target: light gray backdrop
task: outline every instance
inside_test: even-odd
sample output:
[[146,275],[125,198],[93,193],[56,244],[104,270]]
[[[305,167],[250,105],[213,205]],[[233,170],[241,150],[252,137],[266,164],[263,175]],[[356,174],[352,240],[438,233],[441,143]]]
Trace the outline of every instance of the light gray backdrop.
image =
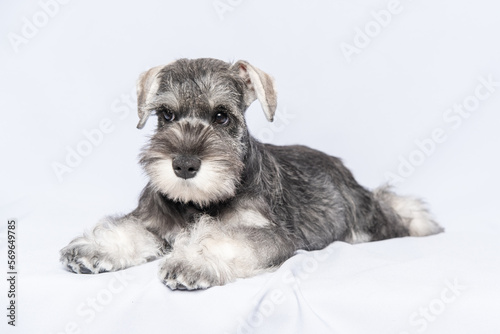
[[[361,184],[373,188],[391,179],[401,194],[418,194],[428,201],[439,222],[449,231],[461,231],[465,236],[479,225],[485,234],[498,229],[500,116],[500,81],[499,4],[490,0],[455,0],[259,1],[237,0],[161,1],[42,1],[4,1],[0,7],[1,36],[0,117],[0,150],[2,159],[0,178],[0,218],[17,217],[22,225],[23,217],[31,214],[37,222],[20,236],[20,247],[30,248],[29,256],[37,258],[37,247],[52,251],[57,262],[57,251],[74,235],[104,215],[131,211],[146,180],[137,163],[138,152],[154,129],[154,119],[141,131],[136,129],[135,84],[138,75],[148,68],[180,58],[212,57],[230,61],[244,59],[275,77],[279,95],[278,115],[274,124],[268,124],[257,102],[248,111],[247,119],[252,133],[263,141],[279,144],[305,144],[342,158]],[[45,263],[41,260],[25,271],[43,270]],[[37,235],[30,245],[23,244],[23,235]],[[49,245],[42,243],[43,237],[52,240]]]

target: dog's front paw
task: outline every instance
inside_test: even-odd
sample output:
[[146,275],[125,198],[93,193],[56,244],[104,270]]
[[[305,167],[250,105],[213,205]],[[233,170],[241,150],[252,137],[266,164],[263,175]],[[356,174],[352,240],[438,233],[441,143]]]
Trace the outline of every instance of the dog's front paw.
[[80,274],[97,274],[99,273],[117,270],[116,266],[103,255],[92,242],[85,237],[81,237],[74,240],[67,246],[60,251],[60,261],[72,272]]
[[205,289],[214,286],[226,284],[226,282],[208,262],[202,263],[198,261],[189,261],[189,260],[169,253],[164,259],[160,265],[159,276],[160,280],[169,288],[172,290],[188,290]]

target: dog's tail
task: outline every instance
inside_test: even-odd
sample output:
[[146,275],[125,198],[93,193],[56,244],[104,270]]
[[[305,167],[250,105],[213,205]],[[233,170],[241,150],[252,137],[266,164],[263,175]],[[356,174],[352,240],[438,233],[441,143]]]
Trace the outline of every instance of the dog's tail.
[[384,214],[388,217],[392,217],[396,214],[397,218],[408,230],[410,236],[424,236],[436,234],[444,231],[444,229],[434,221],[424,202],[420,199],[407,196],[401,196],[394,193],[389,186],[383,186],[374,190],[373,193],[374,198],[378,201]]

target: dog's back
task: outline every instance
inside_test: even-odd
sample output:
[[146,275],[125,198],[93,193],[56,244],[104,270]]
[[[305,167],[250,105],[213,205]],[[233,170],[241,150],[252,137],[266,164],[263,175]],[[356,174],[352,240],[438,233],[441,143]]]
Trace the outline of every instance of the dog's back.
[[351,173],[344,165],[341,160],[305,146],[276,146],[267,144],[262,146],[277,162],[276,167],[272,166],[268,172],[272,175],[274,169],[280,180],[280,188],[287,190],[281,192],[281,200],[273,207],[277,217],[289,229],[299,237],[298,243],[302,249],[320,249],[334,241],[343,241],[354,243],[379,240],[397,237],[430,235],[441,232],[442,228],[433,221],[423,202],[419,199],[397,195],[387,187],[380,187],[372,192],[359,185]]

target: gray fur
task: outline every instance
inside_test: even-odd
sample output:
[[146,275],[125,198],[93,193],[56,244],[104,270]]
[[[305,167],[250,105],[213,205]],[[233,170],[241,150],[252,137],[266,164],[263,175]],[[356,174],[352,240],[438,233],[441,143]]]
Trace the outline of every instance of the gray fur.
[[[98,226],[92,233],[76,239],[61,251],[61,261],[72,271],[79,273],[96,273],[124,268],[162,257],[159,274],[162,282],[172,289],[196,289],[225,284],[239,277],[248,277],[279,266],[299,249],[312,250],[320,249],[335,241],[357,242],[381,240],[389,238],[435,234],[444,230],[432,218],[420,200],[396,195],[389,188],[380,188],[372,192],[359,185],[341,160],[304,146],[277,146],[260,143],[249,135],[244,116],[246,109],[253,100],[259,99],[269,121],[273,118],[276,107],[276,94],[273,78],[243,60],[233,64],[213,59],[182,59],[162,67],[156,67],[142,75],[138,83],[139,127],[143,126],[151,113],[158,116],[157,130],[141,154],[141,162],[150,180],[140,196],[138,208],[129,214]],[[201,167],[193,178],[185,179],[176,176],[171,165],[173,159],[182,156],[195,157],[201,161]],[[213,122],[217,114],[228,114],[229,120],[226,125]]]

